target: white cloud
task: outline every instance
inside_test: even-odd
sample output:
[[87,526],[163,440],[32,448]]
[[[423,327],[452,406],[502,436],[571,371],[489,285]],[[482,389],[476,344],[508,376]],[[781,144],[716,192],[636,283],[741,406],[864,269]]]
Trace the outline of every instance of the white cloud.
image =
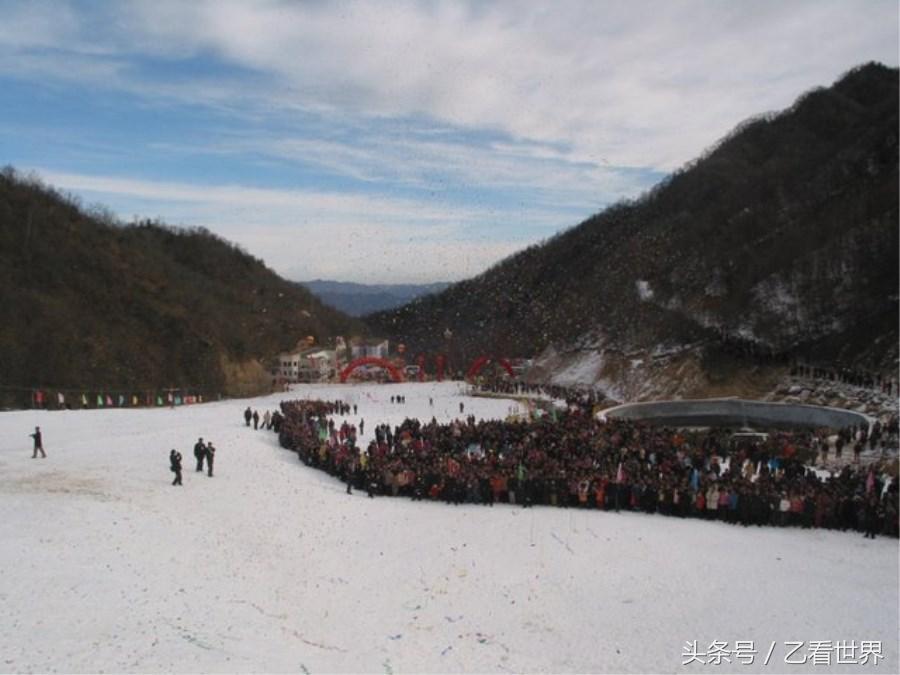
[[[311,276],[365,277],[373,267],[396,279],[460,278],[478,272],[509,252],[577,221],[608,202],[644,190],[649,169],[668,171],[690,160],[749,115],[788,106],[803,90],[830,83],[849,67],[871,59],[897,64],[897,1],[782,0],[635,0],[536,2],[300,2],[217,0],[120,3],[6,2],[0,27],[0,74],[34,81],[76,83],[88,96],[92,91],[121,92],[153,106],[196,104],[228,112],[227,131],[196,139],[192,152],[231,155],[246,168],[250,156],[285,162],[367,185],[369,191],[271,189],[95,176],[93,170],[43,172],[46,179],[67,189],[98,196],[127,218],[133,212],[206,227],[240,243],[281,272],[309,268]],[[507,206],[516,190],[530,195],[520,210]],[[465,204],[452,193],[493,192],[483,203],[475,195]]]
[[35,172],[49,184],[85,197],[100,197],[124,218],[129,217],[129,208],[155,214],[171,223],[202,225],[238,244],[283,275],[296,279],[331,278],[354,281],[423,282],[438,280],[458,280],[472,276],[535,240],[527,235],[500,240],[486,235],[471,237],[471,228],[488,230],[498,216],[490,210],[471,208],[445,208],[421,201],[350,194],[252,188],[236,185],[200,185],[65,173],[39,169]]
[[5,3],[2,9],[3,16],[0,22],[0,46],[16,49],[57,48],[78,32],[80,20],[70,6],[36,1],[18,4]]
[[441,192],[449,185],[465,189],[529,191],[530,203],[568,213],[560,223],[573,224],[571,214],[577,211],[583,216],[590,215],[609,202],[638,194],[651,186],[651,179],[612,167],[598,166],[581,157],[542,145],[523,143],[472,144],[435,139],[408,138],[372,131],[351,140],[335,140],[306,137],[254,137],[249,134],[237,139],[221,141],[207,148],[194,147],[193,152],[230,153],[241,154],[250,152],[312,166],[328,172],[366,182]]
[[59,12],[32,11],[13,28],[0,32],[0,44],[22,46],[21,30],[34,36],[33,45],[91,45],[94,51],[115,53],[118,59],[147,56],[170,60],[210,54],[252,76],[226,80],[201,76],[182,83],[152,81],[135,71],[110,82],[116,86],[227,105],[229,100],[393,117],[422,115],[458,127],[500,130],[514,138],[565,145],[595,162],[669,170],[689,160],[749,115],[789,105],[804,89],[829,83],[847,68],[869,59],[897,62],[897,4],[892,0],[861,3],[835,0],[705,2],[697,0],[538,3],[392,2],[309,3],[210,1],[138,3],[94,7],[94,13],[84,13],[77,31],[75,12],[62,6]]
[[479,3],[229,3],[137,3],[132,26],[148,49],[157,44],[163,52],[175,47],[212,52],[233,63],[269,76],[282,94],[302,104],[311,102],[389,116],[422,114],[455,126],[499,129],[516,138],[568,144],[589,155],[603,156],[612,164],[670,169],[690,159],[748,115],[788,105],[803,89],[828,83],[846,69],[869,58],[897,62],[897,5],[891,2],[859,3],[821,0],[788,3],[768,1],[722,3],[666,0],[645,2]]

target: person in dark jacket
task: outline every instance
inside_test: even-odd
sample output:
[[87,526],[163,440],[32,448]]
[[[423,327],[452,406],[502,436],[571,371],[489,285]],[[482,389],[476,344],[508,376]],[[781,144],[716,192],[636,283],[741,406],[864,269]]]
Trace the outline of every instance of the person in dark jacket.
[[260,417],[259,416],[258,411],[253,411],[252,417],[254,430],[257,430],[258,428],[259,421]]
[[206,447],[201,436],[198,441],[194,447],[194,454],[197,462],[196,469],[197,472],[203,472],[203,467],[204,460],[206,453]]
[[350,460],[349,464],[345,467],[345,474],[344,476],[346,484],[346,494],[352,494],[352,488],[353,486],[356,468],[356,463],[354,460]]
[[172,449],[169,456],[170,462],[170,469],[175,475],[172,485],[182,485],[182,454],[174,449]]
[[251,420],[252,416],[251,408],[248,406],[244,412],[244,418],[246,424],[249,428]]
[[377,474],[371,467],[367,472],[366,481],[367,497],[374,498],[375,494],[379,492],[379,484]]
[[870,538],[875,539],[877,533],[880,528],[880,519],[882,515],[878,498],[875,494],[870,494],[866,502],[863,510],[865,522],[865,538]]
[[46,454],[43,448],[42,443],[42,435],[40,429],[37,425],[35,428],[35,432],[29,435],[33,438],[33,458],[37,458],[37,453],[40,452],[42,457],[46,459]]
[[283,417],[279,411],[275,411],[272,416],[272,428],[275,433],[279,433],[280,431],[283,420]]
[[206,459],[208,471],[208,476],[211,477],[213,476],[213,465],[215,453],[216,451],[211,441],[206,444]]

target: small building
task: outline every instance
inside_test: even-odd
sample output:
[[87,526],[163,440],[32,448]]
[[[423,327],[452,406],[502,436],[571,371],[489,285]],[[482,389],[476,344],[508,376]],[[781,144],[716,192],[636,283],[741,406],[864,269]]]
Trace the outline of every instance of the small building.
[[311,348],[281,353],[276,359],[272,374],[276,383],[316,382],[333,378],[337,368],[336,351]]
[[301,361],[298,372],[298,379],[302,382],[318,382],[330,380],[335,377],[337,369],[337,363],[336,352],[333,350],[323,350],[312,350],[302,355]]
[[278,356],[272,374],[279,382],[298,382],[300,365],[302,361],[302,352],[298,351],[282,353]]

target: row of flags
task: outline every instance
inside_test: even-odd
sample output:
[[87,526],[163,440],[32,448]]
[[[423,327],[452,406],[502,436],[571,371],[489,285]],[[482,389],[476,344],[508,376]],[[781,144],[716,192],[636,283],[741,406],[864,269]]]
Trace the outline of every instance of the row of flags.
[[[137,394],[84,393],[67,396],[64,392],[60,391],[56,393],[56,404],[61,408],[74,404],[83,407],[132,407],[177,406],[189,404],[201,403],[205,400],[202,394],[193,395],[174,392]],[[52,404],[52,393],[41,390],[33,390],[33,402],[35,407],[42,408]]]

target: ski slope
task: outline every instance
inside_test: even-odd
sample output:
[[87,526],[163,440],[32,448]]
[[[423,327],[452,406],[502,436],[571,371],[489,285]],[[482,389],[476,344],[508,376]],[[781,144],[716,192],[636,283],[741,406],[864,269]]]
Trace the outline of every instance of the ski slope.
[[[898,672],[898,541],[865,539],[855,533],[748,528],[639,514],[540,508],[463,506],[346,494],[344,484],[304,466],[269,433],[245,428],[241,414],[246,406],[273,411],[281,398],[337,398],[357,404],[369,438],[377,422],[397,423],[406,415],[447,420],[459,416],[459,402],[479,418],[503,418],[518,405],[510,401],[464,397],[456,384],[309,386],[288,394],[170,409],[0,412],[0,672],[508,672]],[[786,666],[784,641],[881,640],[884,657],[877,666]],[[685,641],[699,642],[753,640],[759,653],[754,664],[682,665]],[[215,477],[194,472],[192,446],[199,436],[216,443]],[[167,454],[174,446],[184,454],[184,486],[172,487]],[[30,434],[37,423],[42,428],[48,459],[32,459]],[[772,640],[779,642],[767,667],[761,664]],[[407,405],[391,405],[390,395],[407,394]]]

